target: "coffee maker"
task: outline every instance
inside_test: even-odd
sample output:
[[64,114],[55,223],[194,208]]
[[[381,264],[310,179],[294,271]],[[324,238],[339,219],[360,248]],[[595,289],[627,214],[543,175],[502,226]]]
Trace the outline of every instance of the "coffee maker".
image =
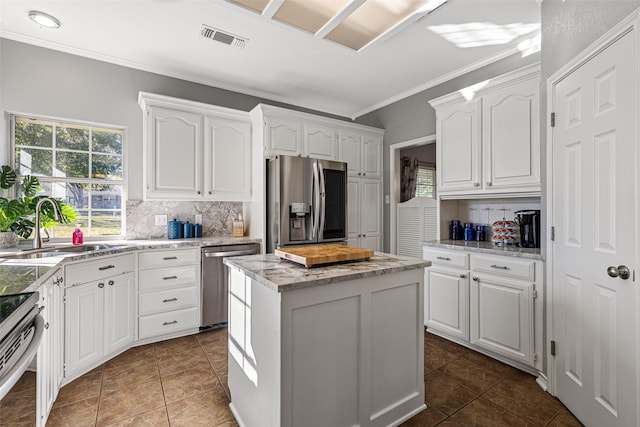
[[516,218],[515,218],[520,228],[520,240],[519,247],[528,248],[540,248],[540,210],[522,210],[515,212]]

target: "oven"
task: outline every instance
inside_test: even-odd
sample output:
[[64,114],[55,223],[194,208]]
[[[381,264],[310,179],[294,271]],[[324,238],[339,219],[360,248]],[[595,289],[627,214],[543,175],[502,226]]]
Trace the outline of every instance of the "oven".
[[37,304],[40,295],[36,292],[10,295],[0,295],[0,400],[5,396],[21,377],[35,356],[42,338],[44,327],[43,317],[39,313],[40,309]]

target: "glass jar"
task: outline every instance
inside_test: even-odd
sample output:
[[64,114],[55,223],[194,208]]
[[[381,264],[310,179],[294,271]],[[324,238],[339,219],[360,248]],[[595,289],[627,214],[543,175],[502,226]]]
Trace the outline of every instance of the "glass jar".
[[465,223],[464,226],[464,240],[467,241],[471,241],[475,239],[475,235],[474,228],[472,223]]

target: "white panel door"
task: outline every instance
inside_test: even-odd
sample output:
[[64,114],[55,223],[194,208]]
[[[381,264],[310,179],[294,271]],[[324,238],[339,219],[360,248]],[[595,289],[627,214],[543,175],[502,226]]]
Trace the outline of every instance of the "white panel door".
[[469,321],[468,317],[469,309],[469,275],[463,271],[458,272],[438,269],[433,267],[428,269],[425,274],[426,281],[425,302],[425,323],[428,327],[465,340],[469,341]]
[[135,335],[135,298],[134,273],[129,273],[124,275],[109,278],[103,281],[105,285],[104,290],[105,297],[104,301],[105,317],[105,355],[109,354],[129,346],[134,341]]
[[480,125],[480,101],[476,100],[465,104],[441,109],[437,111],[436,133],[437,137],[437,161],[438,165],[437,172],[438,190],[441,194],[449,190],[476,190],[481,188]]
[[232,120],[213,117],[207,117],[206,122],[204,144],[205,169],[205,198],[210,200],[241,201],[249,200],[251,187],[251,128],[250,123],[236,120]]
[[[560,80],[552,90],[556,123],[553,130],[553,224],[556,228],[553,250],[553,337],[556,341],[555,373],[558,397],[586,426],[638,426],[637,411],[638,398],[636,385],[638,372],[637,352],[636,291],[638,285],[635,281],[638,213],[637,208],[637,122],[636,93],[638,81],[633,69],[637,55],[633,31],[621,37]],[[623,264],[633,272],[628,279],[608,275],[608,268],[612,267],[614,275]]]
[[347,233],[348,245],[353,246],[357,246],[360,235],[360,215],[361,209],[360,202],[361,180],[357,178],[348,178],[347,187]]
[[363,134],[362,157],[362,176],[369,178],[382,178],[382,136],[375,134],[367,134]]
[[381,201],[382,195],[382,181],[375,179],[361,179],[360,220],[360,236],[363,242],[367,241],[369,245],[368,248],[376,250],[382,250],[379,246],[372,247],[374,242],[378,242],[382,234],[382,205]]
[[146,160],[148,166],[146,196],[152,198],[184,199],[195,200],[202,194],[202,157],[201,148],[203,119],[202,115],[175,110],[153,107],[148,110],[151,117],[149,121],[151,129],[149,131],[151,137],[148,143],[146,156],[151,157]]

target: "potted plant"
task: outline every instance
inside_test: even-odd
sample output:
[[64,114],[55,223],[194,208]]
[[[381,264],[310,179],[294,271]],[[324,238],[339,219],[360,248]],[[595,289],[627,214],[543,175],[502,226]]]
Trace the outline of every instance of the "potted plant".
[[[48,196],[42,195],[37,195],[40,189],[40,183],[37,177],[26,174],[20,184],[19,193],[13,198],[0,197],[0,248],[9,248],[17,246],[20,237],[27,239],[33,231],[35,224],[33,218],[38,200]],[[9,190],[17,183],[17,174],[9,165],[3,165],[0,169],[0,189]],[[45,228],[49,228],[59,223],[54,220],[52,206],[44,203],[41,214],[41,225]],[[76,216],[75,212],[71,206],[59,200],[54,198],[60,210],[64,223],[75,221]]]

